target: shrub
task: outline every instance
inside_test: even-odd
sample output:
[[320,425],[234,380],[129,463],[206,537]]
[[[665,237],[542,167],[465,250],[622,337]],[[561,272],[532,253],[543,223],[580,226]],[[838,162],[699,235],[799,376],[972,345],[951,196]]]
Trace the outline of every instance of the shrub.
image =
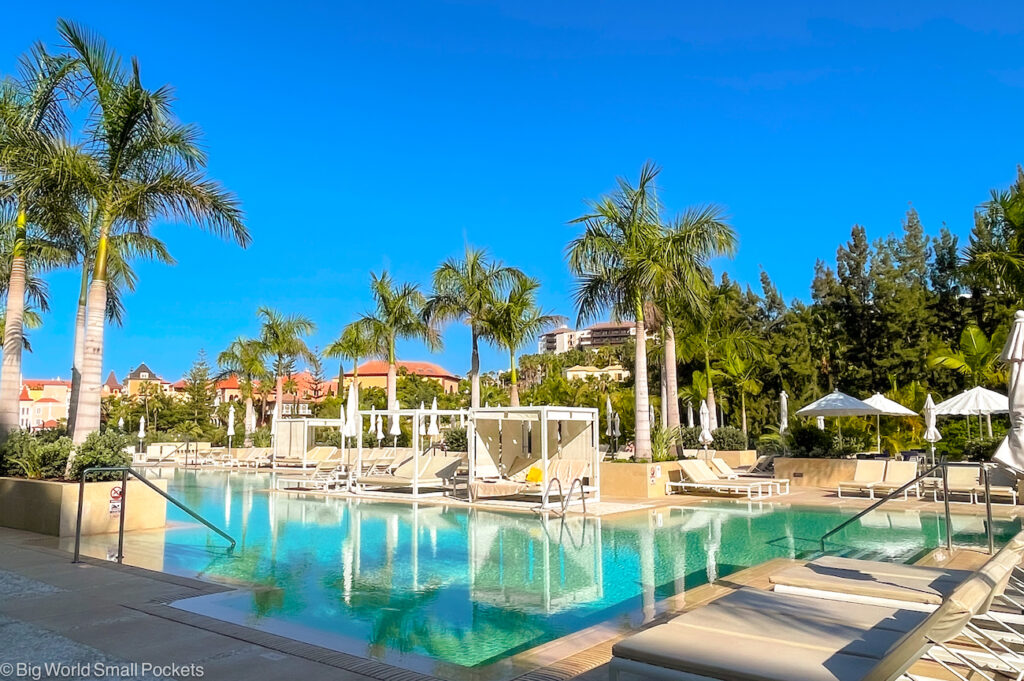
[[713,432],[713,441],[712,445],[716,450],[727,451],[745,450],[747,447],[747,440],[746,436],[741,429],[728,426],[724,426],[717,429]]
[[963,451],[964,458],[971,461],[989,461],[995,453],[1003,438],[1001,437],[988,438],[973,439],[966,442]]
[[263,448],[272,446],[272,435],[269,427],[263,427],[256,430],[252,433],[252,441],[254,447],[261,447]]
[[[81,479],[82,471],[87,468],[94,467],[104,467],[127,466],[131,464],[131,454],[127,452],[134,446],[134,437],[109,429],[102,433],[92,432],[79,447],[72,465],[71,475],[73,479]],[[121,474],[116,472],[105,472],[90,475],[89,480],[109,480],[120,479]]]
[[652,461],[659,462],[677,459],[676,449],[680,436],[679,429],[673,429],[656,427],[652,431],[651,438]]
[[820,430],[814,425],[794,425],[790,432],[793,442],[792,455],[799,457],[833,457],[837,455],[834,450],[833,436],[827,431]]
[[691,428],[687,427],[681,427],[680,429],[679,444],[686,449],[695,449],[701,447],[699,441],[699,437],[701,430],[700,426]]
[[4,462],[4,473],[15,476],[22,476],[32,479],[49,479],[62,477],[71,448],[71,440],[67,437],[33,434],[26,431],[17,431],[10,434],[3,446],[1,458]]
[[775,433],[769,433],[759,437],[756,444],[756,448],[759,455],[785,455],[787,452],[786,436]]
[[462,452],[468,451],[468,440],[467,429],[464,427],[457,427],[445,431],[443,438],[444,445],[449,451]]

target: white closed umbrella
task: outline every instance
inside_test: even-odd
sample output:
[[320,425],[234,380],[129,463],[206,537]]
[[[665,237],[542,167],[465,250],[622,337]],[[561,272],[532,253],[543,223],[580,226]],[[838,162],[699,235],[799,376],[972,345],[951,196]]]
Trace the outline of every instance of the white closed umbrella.
[[877,449],[880,453],[880,419],[881,415],[891,416],[912,417],[916,417],[917,413],[909,409],[901,404],[890,399],[877,392],[870,397],[863,401],[880,410],[876,417],[876,441]]
[[122,432],[124,431],[124,418],[120,417],[118,421],[118,430]]
[[235,433],[235,408],[232,403],[229,407],[227,426],[227,434],[230,439]]
[[930,393],[926,397],[923,410],[925,421],[925,430],[923,439],[931,444],[932,463],[934,464],[935,452],[935,448],[934,443],[942,439],[942,437],[936,426],[935,404]]
[[705,449],[713,442],[713,436],[710,427],[710,411],[706,401],[702,401],[699,415],[701,431],[698,438],[699,443],[703,445]]
[[[390,427],[389,434],[395,437],[401,434],[401,431],[399,421],[399,417],[397,413],[391,417],[391,422]],[[395,411],[400,410],[400,404],[397,399],[395,402]]]
[[346,433],[348,437],[356,437],[360,435],[360,426],[358,414],[358,391],[357,382],[353,380],[350,382],[346,407],[346,424],[348,429]]
[[434,396],[431,407],[431,412],[427,434],[430,436],[435,436],[439,435],[439,430],[437,408],[438,410],[437,399]]
[[383,427],[383,419],[381,415],[376,415],[376,439],[378,440],[378,444],[384,438]]
[[140,417],[139,426],[138,437],[140,440],[144,438],[146,433],[145,430],[145,423],[146,421],[144,416]]
[[689,428],[694,428],[694,418],[692,405],[688,400],[687,405],[687,424]]
[[621,435],[621,423],[619,414],[616,411],[614,421],[613,436],[618,439]]
[[784,389],[780,394],[780,419],[779,432],[781,436],[788,428],[788,395]]
[[606,422],[607,422],[605,434],[610,438],[612,434],[613,423],[612,404],[611,405],[610,395],[606,395],[606,402],[605,406],[606,414]]
[[816,419],[816,425],[819,430],[824,431],[825,429],[825,421],[823,416],[817,416]]
[[1008,433],[996,454],[994,459],[1018,471],[1024,472],[1024,372],[1021,367],[1024,363],[1024,311],[1018,310],[1015,315],[1007,341],[1000,356],[1001,360],[1009,365],[1008,392],[1008,406],[1010,425]]

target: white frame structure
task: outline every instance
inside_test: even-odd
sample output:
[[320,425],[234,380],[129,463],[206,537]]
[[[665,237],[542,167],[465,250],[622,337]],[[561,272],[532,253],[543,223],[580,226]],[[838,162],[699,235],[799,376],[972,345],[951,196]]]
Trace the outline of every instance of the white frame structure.
[[[590,455],[591,483],[584,491],[593,493],[590,499],[596,502],[600,502],[600,469],[599,434],[600,430],[599,413],[596,408],[549,406],[522,406],[518,407],[485,407],[470,410],[470,426],[467,430],[469,469],[467,485],[477,479],[480,454],[483,450],[493,466],[496,454],[489,449],[489,443],[477,436],[478,430],[477,423],[485,421],[498,421],[500,437],[502,423],[508,421],[536,423],[540,429],[540,456],[538,460],[541,467],[541,509],[548,509],[549,488],[548,471],[550,461],[561,453],[549,451],[549,429],[560,422],[574,422],[586,424],[589,429],[589,442],[585,443]],[[579,440],[585,433],[580,433],[573,441]],[[569,495],[570,489],[563,489],[563,493]],[[561,449],[561,442],[556,444]],[[498,460],[502,457],[499,451]]]

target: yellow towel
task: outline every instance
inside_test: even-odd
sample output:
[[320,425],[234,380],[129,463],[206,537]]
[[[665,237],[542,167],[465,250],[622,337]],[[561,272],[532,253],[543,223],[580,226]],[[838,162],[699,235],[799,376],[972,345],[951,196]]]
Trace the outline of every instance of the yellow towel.
[[543,478],[541,470],[537,467],[532,467],[528,472],[526,477],[526,481],[532,483],[541,482]]

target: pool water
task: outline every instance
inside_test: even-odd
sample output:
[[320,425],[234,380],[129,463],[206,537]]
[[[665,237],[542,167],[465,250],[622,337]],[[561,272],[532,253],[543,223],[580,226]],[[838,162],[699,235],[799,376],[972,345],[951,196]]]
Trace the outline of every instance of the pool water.
[[[819,538],[850,515],[837,510],[770,504],[722,501],[597,517],[543,518],[531,513],[511,513],[432,503],[396,503],[274,493],[271,473],[168,471],[170,493],[231,534],[239,544],[233,553],[226,552],[223,540],[169,504],[168,515],[175,529],[128,534],[125,561],[146,567],[241,586],[241,590],[179,602],[177,607],[406,667],[436,672],[436,665],[477,668],[602,622],[634,626],[656,615],[659,600],[772,558],[806,556],[820,550]],[[894,502],[887,511],[874,511],[829,540],[830,553],[908,562],[944,542],[944,523],[938,514],[900,510]],[[974,516],[954,516],[955,542],[984,545],[984,519]],[[1020,520],[996,521],[997,540],[1003,543],[1020,529]],[[102,555],[112,539],[92,537],[84,550]]]

